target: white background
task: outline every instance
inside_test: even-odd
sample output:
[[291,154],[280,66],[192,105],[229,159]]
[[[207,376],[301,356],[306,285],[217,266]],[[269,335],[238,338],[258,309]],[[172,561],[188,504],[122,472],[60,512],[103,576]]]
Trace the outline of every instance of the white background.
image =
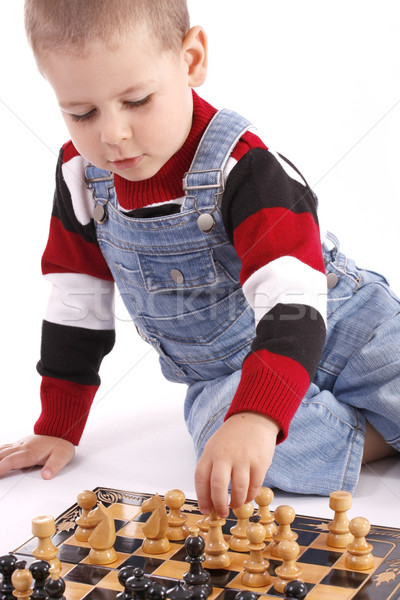
[[[188,0],[193,24],[203,24],[209,37],[209,74],[207,83],[198,91],[215,106],[233,108],[252,120],[267,145],[285,155],[297,165],[319,197],[322,224],[340,238],[343,250],[356,259],[358,265],[385,273],[399,294],[400,278],[398,251],[400,210],[399,195],[400,56],[399,47],[400,13],[398,0],[279,0]],[[0,445],[30,432],[39,411],[39,379],[34,368],[39,354],[41,323],[48,291],[40,273],[40,258],[46,242],[54,184],[54,170],[59,147],[68,138],[51,90],[38,74],[23,32],[23,1],[0,2],[0,113],[1,151],[0,249],[2,276],[0,303],[2,330]],[[193,497],[193,455],[181,412],[184,389],[162,380],[156,358],[134,332],[121,304],[117,302],[118,340],[113,354],[104,361],[102,372],[103,386],[98,395],[75,463],[53,482],[42,482],[38,470],[12,474],[0,481],[0,529],[6,544],[8,532],[15,544],[26,537],[20,513],[10,529],[6,513],[15,502],[28,502],[24,517],[29,518],[46,509],[43,498],[52,497],[51,508],[57,514],[72,503],[82,487],[115,486],[138,491],[161,491],[180,486]],[[67,496],[55,498],[63,486],[68,488]],[[160,443],[164,449],[153,450]]]

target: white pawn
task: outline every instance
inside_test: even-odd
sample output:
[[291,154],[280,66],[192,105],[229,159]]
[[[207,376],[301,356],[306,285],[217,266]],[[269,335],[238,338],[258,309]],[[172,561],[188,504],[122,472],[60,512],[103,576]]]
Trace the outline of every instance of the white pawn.
[[291,530],[291,525],[295,518],[295,512],[293,508],[287,505],[281,505],[275,510],[274,515],[275,519],[279,526],[277,531],[273,535],[273,540],[268,548],[272,557],[281,558],[279,550],[279,543],[285,540],[296,540],[299,535]]
[[221,527],[226,523],[225,519],[218,517],[214,509],[213,509],[210,515],[209,528],[205,540],[205,550],[204,554],[205,558],[203,565],[206,569],[223,569],[229,567],[230,563],[230,558],[228,553],[229,545],[224,539],[224,535]]
[[294,580],[301,580],[302,570],[296,562],[298,556],[300,551],[299,546],[295,540],[285,540],[279,543],[279,552],[282,559],[282,564],[275,569],[276,578],[274,582],[274,588],[278,593],[282,594],[287,583]]
[[[33,579],[31,572],[26,567],[26,561],[21,560],[15,564],[16,568],[11,577],[11,581],[14,588],[12,593],[15,598],[22,600],[27,600],[31,598],[32,590],[31,586]],[[1,598],[8,598],[7,593],[3,596],[2,594]]]
[[265,541],[270,541],[273,535],[276,531],[277,527],[274,520],[274,517],[269,508],[269,507],[272,502],[274,497],[274,493],[270,488],[266,487],[262,487],[259,493],[255,498],[255,501],[258,505],[258,510],[256,514],[261,516],[260,522],[264,527],[266,531]]
[[75,521],[77,527],[75,531],[75,539],[79,541],[88,541],[89,538],[93,530],[96,525],[96,521],[94,521],[88,517],[91,510],[94,509],[97,503],[97,496],[93,491],[85,490],[76,496],[78,505],[81,509],[81,513]]
[[361,571],[369,569],[374,567],[374,559],[372,553],[373,545],[367,542],[365,538],[368,534],[370,530],[370,523],[366,518],[360,517],[355,517],[350,522],[350,532],[354,535],[354,540],[348,544],[346,553],[345,554],[345,564],[347,568]]
[[164,497],[165,503],[169,511],[167,518],[168,518],[168,526],[167,537],[169,541],[185,540],[189,534],[189,530],[186,524],[187,516],[183,513],[181,511],[186,499],[184,494],[181,490],[175,489],[167,492]]
[[254,511],[254,507],[251,502],[241,506],[233,511],[238,520],[236,525],[231,528],[230,531],[232,535],[229,542],[230,549],[239,552],[247,552],[249,549],[249,541],[247,535],[247,528],[249,524],[249,520]]
[[265,530],[263,526],[259,521],[260,517],[256,515],[249,523],[247,529],[247,536],[249,540],[250,557],[243,562],[244,571],[241,578],[241,583],[248,587],[263,587],[268,585],[271,581],[271,577],[268,571],[269,563],[263,556],[263,552],[265,548],[264,538],[265,536]]

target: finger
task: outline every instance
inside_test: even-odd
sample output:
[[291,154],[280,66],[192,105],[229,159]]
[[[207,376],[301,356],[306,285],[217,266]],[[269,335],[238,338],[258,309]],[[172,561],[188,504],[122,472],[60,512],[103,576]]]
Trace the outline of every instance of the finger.
[[1,460],[6,457],[15,452],[20,450],[20,446],[16,447],[15,445],[9,444],[1,447],[0,448],[0,460]]
[[212,504],[218,516],[225,518],[229,515],[229,511],[228,490],[231,477],[231,464],[224,461],[213,463],[210,479]]
[[250,470],[248,465],[240,464],[239,465],[235,465],[232,471],[231,492],[231,507],[235,509],[241,506],[246,503],[249,492]]
[[35,461],[32,462],[30,455],[24,451],[16,451],[3,458],[0,462],[0,476],[5,474],[12,470],[17,470],[36,465]]
[[245,502],[249,502],[253,501],[260,491],[261,488],[264,483],[264,479],[266,475],[266,470],[262,469],[258,464],[257,466],[250,468],[250,477],[249,481],[248,492]]
[[71,461],[75,453],[74,447],[72,444],[67,446],[63,445],[59,446],[56,444],[45,462],[41,472],[43,479],[51,479],[64,467]]
[[208,460],[201,458],[197,466],[195,472],[195,486],[199,509],[202,514],[210,514],[212,508],[211,491],[210,484],[211,464]]

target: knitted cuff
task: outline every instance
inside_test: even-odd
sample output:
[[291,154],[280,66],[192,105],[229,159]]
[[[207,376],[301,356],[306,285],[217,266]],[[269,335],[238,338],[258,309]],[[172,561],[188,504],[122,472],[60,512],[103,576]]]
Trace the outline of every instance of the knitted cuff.
[[277,441],[282,442],[287,436],[290,422],[296,411],[310,384],[308,373],[301,365],[292,359],[281,355],[274,354],[266,350],[259,350],[247,356],[243,364],[241,379],[238,386],[237,390],[225,419],[236,413],[246,411],[258,412],[268,416],[276,421],[281,428]]

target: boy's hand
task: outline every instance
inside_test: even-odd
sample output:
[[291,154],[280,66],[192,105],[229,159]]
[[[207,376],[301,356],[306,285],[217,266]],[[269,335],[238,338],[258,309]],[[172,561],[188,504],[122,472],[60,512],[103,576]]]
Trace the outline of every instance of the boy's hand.
[[51,479],[66,465],[71,461],[75,453],[75,447],[71,442],[55,437],[40,435],[31,435],[13,444],[8,444],[0,446],[0,477],[12,470],[25,468],[40,465],[44,465],[41,472],[43,479]]
[[212,506],[220,517],[228,516],[228,487],[231,480],[231,500],[230,505],[235,508],[253,500],[261,488],[266,473],[271,463],[279,430],[278,424],[270,418],[261,414],[252,412],[241,412],[233,415],[223,423],[208,441],[196,468],[195,477],[196,490],[200,511],[204,514],[210,514]]

